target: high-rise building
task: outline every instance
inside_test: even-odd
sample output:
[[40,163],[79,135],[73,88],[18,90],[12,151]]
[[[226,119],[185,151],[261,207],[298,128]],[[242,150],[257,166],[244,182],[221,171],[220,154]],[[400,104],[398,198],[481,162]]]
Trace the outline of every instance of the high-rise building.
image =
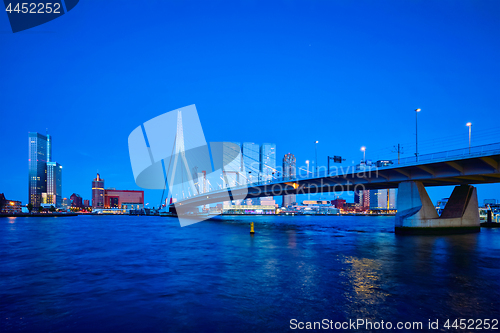
[[368,190],[356,190],[354,194],[354,202],[359,208],[368,209],[370,206],[370,191]]
[[47,163],[47,191],[44,195],[43,203],[51,204],[57,208],[60,208],[62,205],[62,167],[58,162],[48,162]]
[[47,187],[47,154],[48,150],[47,137],[35,132],[29,132],[29,201],[34,207],[39,207],[42,202],[42,193],[46,193]]
[[52,161],[52,137],[48,134],[45,136],[35,132],[29,132],[29,201],[34,207],[38,207],[42,204],[54,205],[58,209],[62,204],[62,166],[58,163]]
[[72,207],[82,208],[83,206],[83,201],[81,196],[75,193],[74,193],[70,196],[71,206]]
[[240,143],[230,142],[223,142],[223,153],[224,177],[225,187],[235,187],[240,185],[240,174],[242,170],[241,148]]
[[396,209],[396,189],[383,189],[379,190],[370,190],[370,209],[375,210],[392,210]]
[[[260,181],[265,182],[271,181],[273,178],[277,177],[276,160],[276,148],[275,144],[263,143],[260,148]],[[264,200],[273,200],[272,196],[266,197],[261,198],[261,203],[263,199]]]
[[99,172],[98,174],[97,172],[97,176],[92,182],[92,208],[96,209],[97,208],[104,208],[104,179],[100,178]]
[[242,179],[243,177],[245,183],[253,183],[259,181],[260,165],[260,146],[257,144],[249,142],[244,142],[242,145],[242,154],[243,158],[244,174],[242,174]]
[[[296,159],[294,155],[289,153],[284,155],[283,162],[283,178],[286,179],[292,179],[296,177]],[[282,205],[283,207],[287,207],[291,205],[296,202],[296,195],[290,194],[292,195],[284,195],[282,198]]]
[[277,170],[276,169],[276,148],[275,144],[264,143],[260,148],[260,161],[261,181],[269,181],[276,177]]

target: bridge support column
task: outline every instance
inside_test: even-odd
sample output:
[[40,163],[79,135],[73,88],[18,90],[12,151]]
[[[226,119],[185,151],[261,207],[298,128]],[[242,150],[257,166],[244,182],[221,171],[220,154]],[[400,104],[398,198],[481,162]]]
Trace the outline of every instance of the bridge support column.
[[477,193],[476,187],[465,185],[456,186],[453,191],[445,208],[439,217],[422,183],[414,181],[401,182],[398,187],[397,206],[398,211],[396,215],[395,230],[396,234],[449,234],[460,233],[479,232],[480,228]]

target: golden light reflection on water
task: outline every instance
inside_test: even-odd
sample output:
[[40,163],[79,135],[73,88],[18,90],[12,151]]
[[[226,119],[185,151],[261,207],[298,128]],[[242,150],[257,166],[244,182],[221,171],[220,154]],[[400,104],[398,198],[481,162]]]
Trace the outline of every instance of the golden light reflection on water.
[[[356,299],[350,301],[362,306],[371,306],[380,304],[386,302],[386,297],[390,295],[384,292],[381,288],[382,281],[380,276],[381,264],[375,260],[365,258],[347,257],[342,262],[349,267],[346,271],[342,273],[350,283],[354,291]],[[352,292],[347,292],[348,298],[352,298]],[[373,312],[357,308],[363,312]]]
[[16,217],[7,217],[9,223],[14,224],[16,219]]

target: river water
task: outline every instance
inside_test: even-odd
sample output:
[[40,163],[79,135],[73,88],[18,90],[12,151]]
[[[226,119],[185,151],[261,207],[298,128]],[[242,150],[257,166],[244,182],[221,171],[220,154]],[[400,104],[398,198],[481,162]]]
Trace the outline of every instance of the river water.
[[[500,319],[500,230],[483,229],[477,234],[442,236],[404,236],[394,235],[394,217],[294,216],[227,217],[207,221],[181,228],[175,218],[122,216],[79,216],[51,218],[0,218],[0,332],[34,331],[39,332],[282,332],[291,330],[291,322],[318,322],[324,319],[339,322],[361,319],[374,322],[422,322],[425,332],[429,321],[439,320],[438,331],[455,331],[442,327],[447,319]],[[255,222],[256,235],[249,235],[251,221]],[[355,331],[370,331],[366,326]]]

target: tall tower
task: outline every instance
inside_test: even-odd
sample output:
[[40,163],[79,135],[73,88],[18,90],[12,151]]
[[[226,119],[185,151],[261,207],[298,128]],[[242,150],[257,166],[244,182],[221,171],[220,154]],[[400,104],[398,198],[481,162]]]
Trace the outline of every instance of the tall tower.
[[[294,155],[289,153],[284,155],[283,160],[283,178],[286,179],[292,179],[296,177],[296,159]],[[295,202],[296,202],[296,195],[284,195],[282,198],[282,206],[287,207]]]
[[47,191],[44,199],[44,203],[51,204],[57,208],[62,207],[62,167],[59,163],[50,161],[47,164]]
[[241,177],[244,179],[244,183],[253,183],[258,181],[259,174],[260,170],[260,145],[250,142],[244,142],[242,145],[242,153],[243,159],[244,173]]
[[276,173],[276,144],[263,143],[260,149],[260,161],[261,181],[269,181],[273,178],[277,176]]
[[35,132],[29,132],[29,181],[28,179],[29,187],[29,202],[35,207],[39,207],[42,202],[42,194],[47,192],[47,152],[48,154],[47,146],[48,142],[47,137]]
[[100,178],[100,176],[98,172],[96,177],[92,182],[92,208],[104,208],[104,179]]

